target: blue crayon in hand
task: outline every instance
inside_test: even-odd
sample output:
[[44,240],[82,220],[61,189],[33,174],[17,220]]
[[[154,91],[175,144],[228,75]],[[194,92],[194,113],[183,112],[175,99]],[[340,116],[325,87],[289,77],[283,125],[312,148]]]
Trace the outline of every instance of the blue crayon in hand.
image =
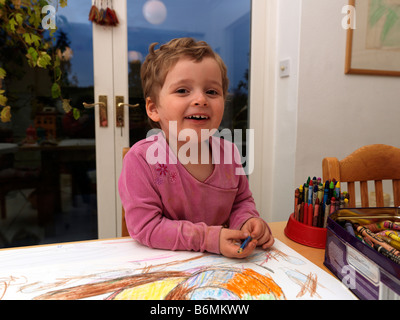
[[239,249],[238,248],[238,253],[241,253],[248,244],[252,239],[251,236],[248,236],[241,245]]

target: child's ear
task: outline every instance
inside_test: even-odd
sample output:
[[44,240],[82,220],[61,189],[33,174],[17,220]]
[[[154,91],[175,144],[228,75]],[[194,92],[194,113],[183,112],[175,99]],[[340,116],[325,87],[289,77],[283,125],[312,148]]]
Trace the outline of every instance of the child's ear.
[[155,122],[159,122],[160,120],[156,104],[150,97],[147,97],[146,100],[146,111],[148,116],[151,120]]

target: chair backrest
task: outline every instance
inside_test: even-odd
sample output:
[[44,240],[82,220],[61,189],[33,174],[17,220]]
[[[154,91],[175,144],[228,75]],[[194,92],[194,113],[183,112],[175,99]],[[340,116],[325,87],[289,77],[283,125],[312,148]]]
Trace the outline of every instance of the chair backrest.
[[335,179],[341,183],[346,182],[349,195],[350,195],[349,204],[352,208],[356,206],[356,201],[355,182],[360,182],[361,207],[369,207],[368,192],[368,181],[374,181],[376,201],[376,207],[384,207],[384,198],[382,180],[392,180],[393,192],[394,206],[400,206],[400,149],[395,147],[381,144],[374,144],[365,146],[358,149],[354,152],[340,161],[337,158],[331,157],[324,158],[322,162],[323,176],[324,181]]
[[[122,237],[129,236],[129,234],[126,223],[125,216],[125,211],[123,207],[122,208]],[[123,147],[123,158],[124,158],[126,154],[130,149],[129,147],[125,147],[124,149]]]

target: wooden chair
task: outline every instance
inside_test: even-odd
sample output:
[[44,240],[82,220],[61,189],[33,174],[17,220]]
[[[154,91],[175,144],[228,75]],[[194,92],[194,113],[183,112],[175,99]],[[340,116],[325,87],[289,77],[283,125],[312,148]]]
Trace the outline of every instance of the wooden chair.
[[368,192],[368,181],[374,181],[376,200],[376,207],[384,207],[382,180],[392,180],[393,192],[394,206],[400,206],[400,149],[391,146],[379,144],[365,146],[358,149],[354,152],[340,161],[334,157],[330,157],[324,158],[322,162],[323,176],[324,181],[335,179],[341,183],[346,182],[350,197],[349,206],[356,207],[356,201],[355,182],[360,181],[361,207],[369,207]]
[[[125,217],[125,212],[123,206],[122,209],[122,237],[130,236],[127,227]],[[130,149],[129,147],[125,147],[124,149],[123,147],[123,158],[124,158],[126,154]]]

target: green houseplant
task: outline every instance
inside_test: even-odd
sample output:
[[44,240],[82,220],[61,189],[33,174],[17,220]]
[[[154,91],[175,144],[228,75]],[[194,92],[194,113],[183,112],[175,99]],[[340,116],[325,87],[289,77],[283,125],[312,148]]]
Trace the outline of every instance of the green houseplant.
[[65,7],[68,0],[0,0],[0,46],[2,49],[0,53],[0,121],[5,122],[11,121],[12,106],[8,105],[7,100],[7,89],[5,85],[5,78],[14,70],[7,70],[8,60],[13,58],[15,53],[24,56],[29,66],[33,68],[41,68],[49,70],[52,76],[51,94],[52,98],[62,100],[63,107],[66,112],[73,111],[75,118],[79,118],[79,111],[71,107],[68,100],[62,98],[61,87],[62,72],[61,61],[64,48],[60,48],[57,44],[55,33],[57,28],[54,22],[55,14],[55,6]]

